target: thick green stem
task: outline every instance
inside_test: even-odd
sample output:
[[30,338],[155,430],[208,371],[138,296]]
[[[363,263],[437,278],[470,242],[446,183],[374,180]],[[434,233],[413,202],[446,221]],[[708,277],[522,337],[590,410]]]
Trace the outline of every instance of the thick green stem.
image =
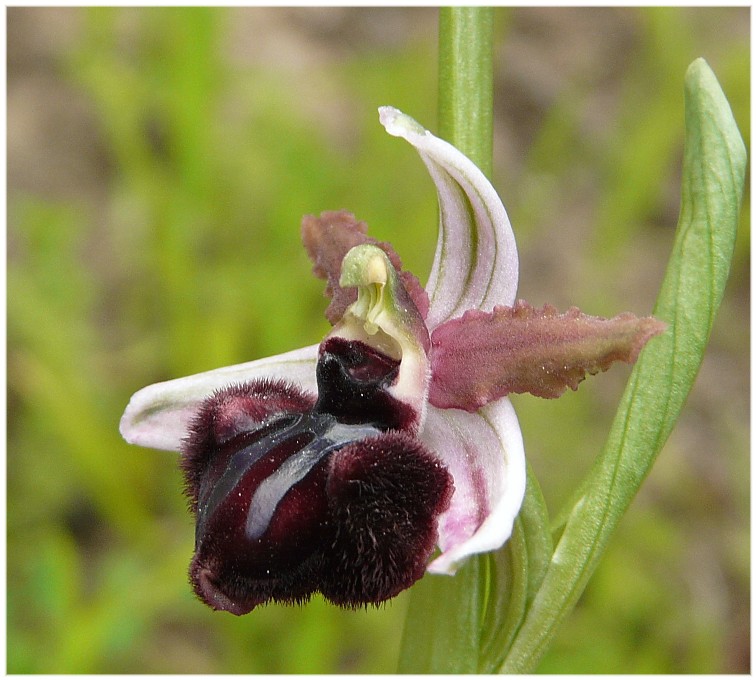
[[439,10],[439,135],[464,152],[490,179],[492,168],[493,114],[493,9],[478,7],[446,7]]

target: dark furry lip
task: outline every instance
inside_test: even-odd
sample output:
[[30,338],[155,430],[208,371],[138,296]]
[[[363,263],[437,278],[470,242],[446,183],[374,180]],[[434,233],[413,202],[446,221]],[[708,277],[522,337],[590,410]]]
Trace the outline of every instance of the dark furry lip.
[[437,539],[437,518],[449,505],[453,484],[445,466],[416,438],[413,426],[418,415],[386,392],[397,376],[398,362],[361,342],[332,338],[323,343],[318,364],[318,398],[279,381],[255,381],[222,389],[203,402],[185,445],[182,462],[190,504],[196,517],[195,554],[190,566],[190,580],[197,596],[210,607],[241,615],[268,601],[300,603],[318,591],[335,604],[347,607],[377,604],[401,592],[422,576]]

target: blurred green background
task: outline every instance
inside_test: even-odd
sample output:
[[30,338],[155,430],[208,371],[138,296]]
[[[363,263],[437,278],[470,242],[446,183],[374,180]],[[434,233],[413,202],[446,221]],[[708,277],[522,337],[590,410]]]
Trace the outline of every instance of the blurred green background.
[[[302,214],[347,207],[370,224],[373,235],[393,242],[409,267],[423,278],[429,271],[435,240],[435,194],[421,162],[407,145],[384,134],[375,108],[392,103],[434,129],[436,118],[436,11],[432,9],[269,9],[9,8],[7,12],[8,54],[8,671],[14,673],[253,673],[394,672],[406,602],[404,595],[377,610],[341,611],[316,598],[306,607],[266,606],[243,618],[213,612],[196,602],[185,580],[194,536],[174,455],[127,446],[118,435],[118,420],[132,392],[147,384],[318,342],[326,330],[321,284],[313,278],[297,234]],[[677,215],[683,131],[683,77],[688,63],[704,55],[720,79],[748,144],[750,119],[749,8],[497,9],[495,182],[512,218],[521,254],[521,296],[536,304],[576,305],[593,314],[650,312],[670,248]],[[702,372],[676,431],[622,524],[587,591],[539,668],[543,672],[747,673],[749,669],[749,201],[746,197],[733,273]],[[515,398],[529,456],[555,513],[599,451],[629,370],[623,365],[556,401]]]

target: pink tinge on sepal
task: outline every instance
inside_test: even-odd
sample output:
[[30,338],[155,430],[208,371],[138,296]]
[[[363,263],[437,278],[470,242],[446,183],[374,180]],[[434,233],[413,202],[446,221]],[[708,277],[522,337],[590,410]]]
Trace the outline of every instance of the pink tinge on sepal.
[[538,309],[521,300],[512,307],[497,307],[491,312],[473,310],[436,328],[432,333],[430,403],[440,408],[458,408],[473,412],[482,406],[511,393],[527,393],[546,398],[556,398],[568,388],[575,390],[586,375],[606,370],[615,361],[633,363],[646,342],[666,329],[666,324],[652,317],[639,318],[627,312],[609,319],[586,315],[574,307],[561,314],[551,304]]
[[520,427],[513,407],[509,399],[501,399],[474,414],[455,409],[447,410],[429,408],[427,423],[421,435],[422,441],[438,455],[453,476],[455,488],[450,507],[440,517],[438,526],[440,555],[431,562],[427,571],[439,574],[452,574],[471,555],[498,549],[509,539],[525,493],[526,481],[525,455]]

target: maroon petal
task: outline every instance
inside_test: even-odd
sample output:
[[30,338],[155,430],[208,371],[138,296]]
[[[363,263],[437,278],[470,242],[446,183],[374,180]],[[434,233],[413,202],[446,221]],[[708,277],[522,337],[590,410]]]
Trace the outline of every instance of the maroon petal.
[[235,440],[257,430],[264,421],[273,415],[304,413],[312,408],[316,401],[315,397],[284,381],[265,379],[229,386],[216,392],[202,403],[191,423],[189,433],[182,445],[182,456],[180,463],[185,479],[185,489],[192,509],[196,510],[202,478],[213,468],[221,468],[227,461],[229,453],[223,450],[238,447]]
[[239,615],[271,599],[289,602],[305,602],[317,586],[310,576],[322,544],[329,541],[332,533],[324,519],[327,515],[325,492],[327,458],[335,443],[326,436],[331,422],[312,414],[275,414],[257,427],[244,432],[209,452],[204,468],[198,471],[199,488],[194,509],[196,517],[195,552],[190,568],[190,579],[196,593],[209,606]]
[[497,307],[491,312],[472,310],[437,327],[432,333],[430,403],[441,408],[460,408],[471,412],[510,393],[527,393],[546,398],[557,398],[568,387],[574,390],[587,375],[605,370],[615,361],[634,362],[646,341],[664,331],[666,324],[651,317],[639,318],[627,312],[610,319],[586,315],[574,307],[561,314],[549,304],[538,310],[522,300],[513,307]]
[[321,589],[325,597],[336,604],[353,607],[368,603],[377,604],[396,595],[422,577],[437,540],[437,517],[448,508],[453,490],[453,482],[445,466],[414,437],[398,431],[392,431],[350,445],[333,454],[326,491],[336,532],[334,542],[326,554],[328,566]]
[[191,510],[196,517],[195,552],[190,567],[190,581],[197,596],[210,607],[241,615],[266,602],[302,603],[317,591],[338,605],[352,607],[381,603],[421,578],[436,543],[438,518],[449,506],[453,483],[445,465],[412,434],[395,428],[418,417],[387,394],[399,363],[358,342],[333,337],[325,342],[318,363],[318,399],[282,381],[261,380],[222,389],[201,404],[184,445],[182,463]]
[[357,221],[353,214],[346,211],[325,211],[318,217],[307,215],[303,218],[301,228],[303,242],[309,256],[314,263],[313,272],[317,277],[327,279],[326,296],[333,298],[326,312],[326,318],[333,324],[339,321],[347,307],[357,299],[357,291],[353,288],[340,288],[339,283],[342,261],[347,252],[355,246],[367,243],[378,246],[386,253],[423,318],[427,315],[429,303],[427,294],[415,276],[409,272],[401,272],[401,259],[389,243],[377,241],[367,235],[367,226],[365,222]]

